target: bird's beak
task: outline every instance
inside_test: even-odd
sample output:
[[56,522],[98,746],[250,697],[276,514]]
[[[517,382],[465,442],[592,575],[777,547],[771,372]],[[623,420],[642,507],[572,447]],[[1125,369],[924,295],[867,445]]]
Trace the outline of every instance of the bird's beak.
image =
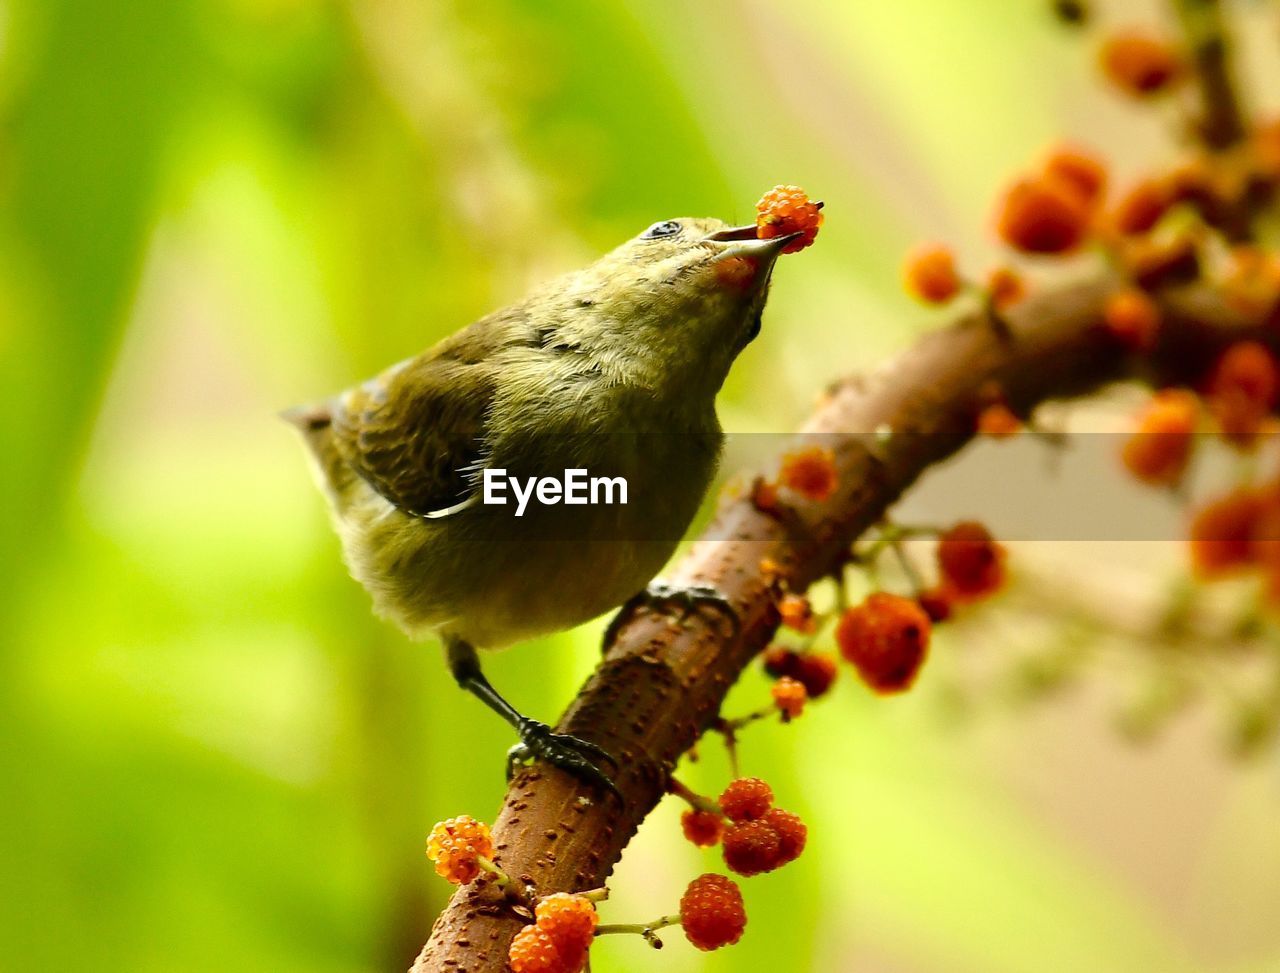
[[772,262],[787,244],[803,234],[799,232],[766,239],[759,239],[756,234],[757,227],[753,224],[725,229],[709,234],[705,239],[718,242],[730,243],[714,257],[716,262],[735,257],[748,257]]

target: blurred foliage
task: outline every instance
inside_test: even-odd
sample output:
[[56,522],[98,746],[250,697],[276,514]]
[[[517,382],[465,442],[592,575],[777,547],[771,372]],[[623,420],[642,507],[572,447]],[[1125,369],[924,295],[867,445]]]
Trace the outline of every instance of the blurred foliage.
[[[1078,47],[1056,33],[1040,4],[992,0],[874,3],[430,0],[0,0],[0,389],[2,618],[0,645],[0,838],[6,877],[0,920],[0,966],[20,971],[79,966],[117,971],[389,971],[407,966],[450,890],[431,874],[421,846],[432,821],[463,811],[490,819],[499,802],[506,731],[450,686],[434,646],[413,645],[371,618],[365,596],[345,575],[297,442],[273,412],[362,378],[664,216],[712,213],[739,220],[774,182],[798,182],[825,198],[830,216],[821,244],[779,274],[764,333],[739,364],[722,401],[730,430],[789,429],[826,378],[876,361],[925,323],[897,292],[896,254],[918,234],[947,236],[976,259],[990,253],[984,204],[1010,164],[1080,119],[1136,156],[1159,140],[1161,125],[1095,106]],[[856,969],[942,971],[1280,969],[1273,908],[1279,897],[1274,780],[1199,763],[1216,795],[1195,806],[1208,851],[1188,850],[1185,870],[1149,869],[1108,839],[1110,817],[1041,801],[1062,792],[1040,777],[1018,794],[1010,778],[1044,763],[1032,740],[1063,759],[1062,776],[1089,771],[1068,758],[1090,713],[1059,713],[1056,731],[1027,735],[1013,722],[941,733],[928,691],[889,706],[844,682],[834,700],[791,729],[752,732],[746,758],[812,826],[811,850],[798,866],[747,884],[750,928],[741,948],[703,957],[670,935],[665,970]],[[663,913],[689,878],[713,862],[679,841],[675,807],[661,808],[620,867],[611,921]],[[491,671],[532,714],[555,715],[592,664],[599,624],[500,656]],[[601,945],[596,970],[658,968],[639,940]],[[1123,775],[1138,761],[1103,733],[1089,751]],[[1116,795],[1117,820],[1160,811],[1151,792]],[[725,766],[711,746],[689,779],[717,791]],[[764,691],[754,673],[737,692],[742,709]],[[1165,789],[1188,770],[1166,764]]]

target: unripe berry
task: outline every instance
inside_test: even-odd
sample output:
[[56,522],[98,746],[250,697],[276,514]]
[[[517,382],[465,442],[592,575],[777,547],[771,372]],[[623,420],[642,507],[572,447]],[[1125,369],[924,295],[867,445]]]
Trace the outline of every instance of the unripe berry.
[[915,601],[891,594],[876,591],[861,604],[845,611],[837,627],[836,639],[843,656],[857,668],[860,676],[869,687],[880,693],[904,692],[912,684],[927,653],[931,624],[928,617]]
[[803,684],[796,680],[789,677],[782,677],[771,688],[771,695],[775,705],[787,719],[794,719],[801,715],[808,698],[808,694]]
[[550,933],[538,924],[524,926],[516,934],[509,947],[508,958],[513,973],[579,973],[585,965],[587,954],[586,949],[565,951],[560,948]]
[[950,301],[960,291],[961,281],[955,265],[954,256],[950,248],[941,244],[925,244],[911,251],[906,258],[903,271],[906,290],[912,295],[924,302],[938,304]]
[[1104,307],[1104,322],[1109,333],[1128,349],[1138,352],[1149,351],[1156,341],[1161,320],[1159,308],[1146,292],[1138,288],[1126,287],[1114,293],[1108,298]]
[[1124,465],[1137,479],[1153,485],[1172,486],[1180,482],[1188,465],[1194,444],[1194,433],[1199,413],[1199,400],[1189,391],[1181,389],[1165,389],[1156,393],[1139,419],[1138,430],[1123,444],[1122,457]]
[[1100,54],[1100,62],[1105,76],[1121,90],[1135,97],[1147,97],[1163,91],[1183,74],[1183,63],[1177,50],[1166,40],[1140,29],[1130,29],[1112,34],[1103,44]]
[[940,536],[937,551],[938,566],[946,587],[953,596],[963,600],[972,600],[990,595],[1000,587],[1004,579],[1004,549],[995,541],[985,526],[979,523],[967,521],[955,524]]
[[810,201],[802,189],[796,186],[784,185],[775,187],[765,194],[757,204],[757,236],[764,240],[800,231],[804,234],[785,246],[782,253],[794,253],[804,249],[813,243],[823,222],[821,204]]
[[1038,254],[1062,254],[1076,249],[1086,237],[1090,220],[1090,209],[1079,193],[1058,179],[1041,176],[1018,179],[1007,191],[1001,203],[997,221],[998,233],[1009,245],[1023,252]]
[[747,877],[774,870],[782,864],[782,836],[769,824],[762,820],[749,820],[730,826],[724,836],[722,847],[725,863],[734,872]]
[[579,950],[584,952],[590,947],[598,921],[598,916],[593,902],[584,896],[565,893],[556,893],[545,897],[536,904],[535,914],[537,925],[547,932],[563,955],[573,955]]
[[481,870],[477,857],[492,858],[494,850],[489,827],[466,814],[436,824],[428,838],[427,855],[434,862],[437,873],[454,884],[467,884],[474,880]]
[[723,875],[705,874],[692,881],[680,900],[681,923],[687,938],[698,949],[707,951],[738,943],[746,926],[745,906],[737,884]]
[[772,807],[774,796],[769,784],[758,778],[739,778],[730,782],[721,795],[719,801],[720,806],[725,815],[735,823],[759,819]]
[[711,847],[719,843],[724,833],[725,827],[724,819],[717,813],[691,808],[684,811],[681,816],[681,826],[685,838],[698,847]]

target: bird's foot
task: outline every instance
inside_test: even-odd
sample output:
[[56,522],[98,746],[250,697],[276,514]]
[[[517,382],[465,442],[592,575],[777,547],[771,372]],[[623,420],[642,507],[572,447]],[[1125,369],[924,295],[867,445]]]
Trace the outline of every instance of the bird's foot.
[[519,766],[532,759],[540,759],[599,786],[612,793],[622,802],[622,796],[611,777],[602,770],[596,761],[605,760],[617,767],[617,760],[602,747],[572,735],[555,733],[547,724],[523,717],[518,726],[520,742],[509,749],[507,756],[507,780],[511,779]]
[[733,635],[737,635],[740,629],[740,621],[737,611],[727,597],[715,587],[707,585],[678,586],[656,580],[625,603],[611,621],[604,635],[602,648],[607,650],[614,640],[617,633],[633,616],[639,608],[649,606],[670,606],[680,609],[680,621],[685,620],[701,608],[713,608],[728,618],[732,626]]

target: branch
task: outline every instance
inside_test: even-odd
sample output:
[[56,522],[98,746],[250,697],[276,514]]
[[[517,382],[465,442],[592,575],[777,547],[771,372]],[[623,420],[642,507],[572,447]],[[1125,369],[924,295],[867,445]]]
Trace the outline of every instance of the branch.
[[[511,874],[531,882],[539,892],[587,890],[604,884],[634,832],[662,797],[671,769],[714,720],[731,685],[772,636],[778,623],[774,591],[759,569],[762,557],[777,563],[790,589],[800,591],[843,564],[850,547],[931,466],[951,456],[970,440],[987,382],[1000,384],[1012,409],[1023,415],[1045,400],[1086,395],[1115,380],[1135,378],[1161,383],[1194,379],[1228,342],[1265,335],[1276,314],[1251,319],[1232,309],[1206,284],[1187,285],[1155,294],[1165,316],[1157,349],[1142,359],[1123,354],[1101,324],[1103,305],[1120,282],[1108,273],[1025,300],[1006,315],[1000,328],[981,311],[966,312],[866,379],[849,379],[836,384],[801,433],[821,437],[834,450],[840,486],[828,502],[799,501],[782,517],[757,510],[748,497],[729,502],[673,573],[675,583],[713,585],[730,597],[742,622],[736,635],[711,611],[680,626],[659,612],[643,611],[619,629],[599,666],[571,704],[557,729],[601,743],[623,761],[618,780],[625,807],[556,769],[535,765],[514,778],[494,828],[498,862]],[[505,972],[508,942],[521,925],[490,883],[474,883],[457,891],[413,967],[413,973]]]
[[1190,49],[1199,94],[1200,108],[1197,119],[1198,134],[1210,150],[1224,150],[1243,140],[1247,132],[1245,117],[1240,105],[1231,73],[1229,42],[1219,0],[1174,0],[1174,6]]

